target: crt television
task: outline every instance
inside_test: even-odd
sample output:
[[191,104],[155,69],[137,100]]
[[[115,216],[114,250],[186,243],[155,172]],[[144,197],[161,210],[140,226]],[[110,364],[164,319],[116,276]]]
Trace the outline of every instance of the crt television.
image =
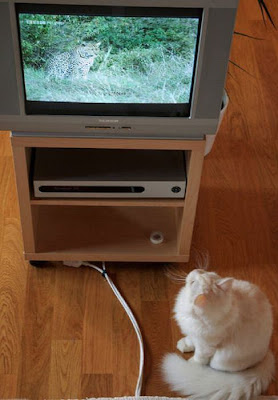
[[17,135],[98,137],[175,138],[201,138],[206,134],[215,134],[220,111],[238,0],[36,0],[0,0],[0,129],[11,130]]

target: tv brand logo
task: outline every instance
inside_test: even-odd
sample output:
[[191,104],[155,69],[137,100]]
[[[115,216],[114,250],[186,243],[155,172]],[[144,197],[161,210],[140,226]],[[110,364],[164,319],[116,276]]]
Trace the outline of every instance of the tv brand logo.
[[102,119],[97,120],[100,122],[111,123],[116,123],[120,121],[118,120],[116,120]]

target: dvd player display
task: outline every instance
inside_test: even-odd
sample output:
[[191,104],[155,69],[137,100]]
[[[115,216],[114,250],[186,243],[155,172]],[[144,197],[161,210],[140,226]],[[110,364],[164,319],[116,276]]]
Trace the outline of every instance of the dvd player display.
[[79,149],[36,148],[35,155],[33,182],[35,198],[159,198],[183,198],[185,194],[186,182],[184,151],[150,150]]

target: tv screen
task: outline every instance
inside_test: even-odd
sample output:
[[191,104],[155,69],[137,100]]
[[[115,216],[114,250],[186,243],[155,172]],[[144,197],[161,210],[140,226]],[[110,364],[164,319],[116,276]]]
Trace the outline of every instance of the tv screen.
[[16,5],[18,23],[22,66],[24,81],[26,114],[120,115],[136,115],[188,117],[190,112],[195,66],[197,58],[198,44],[202,13],[201,9],[76,6],[21,4]]

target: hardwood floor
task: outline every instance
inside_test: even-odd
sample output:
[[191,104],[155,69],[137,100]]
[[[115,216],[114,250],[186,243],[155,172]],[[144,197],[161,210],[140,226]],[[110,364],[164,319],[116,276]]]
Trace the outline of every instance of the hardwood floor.
[[[136,337],[129,321],[104,280],[99,274],[86,268],[72,269],[54,263],[44,269],[33,268],[23,259],[19,215],[8,133],[2,133],[0,137],[0,344],[0,398],[54,399],[133,395],[137,377],[139,351]],[[278,289],[278,117],[278,33],[268,23],[266,28],[261,20],[259,7],[255,0],[241,0],[237,20],[236,30],[266,39],[261,41],[234,36],[231,59],[249,71],[252,77],[231,65],[227,81],[230,104],[213,150],[205,159],[193,239],[194,247],[198,252],[207,249],[210,256],[210,268],[225,276],[247,279],[259,285],[267,294],[273,306],[274,318],[274,332],[271,345],[277,359],[278,345]],[[173,351],[180,334],[172,318],[172,309],[175,296],[180,287],[166,277],[163,264],[107,263],[112,277],[133,309],[144,334],[146,353],[144,395],[172,395],[159,376],[159,365],[164,353]],[[176,265],[179,270],[187,272],[194,268],[197,256],[193,250],[190,263]],[[271,8],[278,26],[278,4],[272,1]],[[278,380],[269,387],[268,394],[278,394]]]

